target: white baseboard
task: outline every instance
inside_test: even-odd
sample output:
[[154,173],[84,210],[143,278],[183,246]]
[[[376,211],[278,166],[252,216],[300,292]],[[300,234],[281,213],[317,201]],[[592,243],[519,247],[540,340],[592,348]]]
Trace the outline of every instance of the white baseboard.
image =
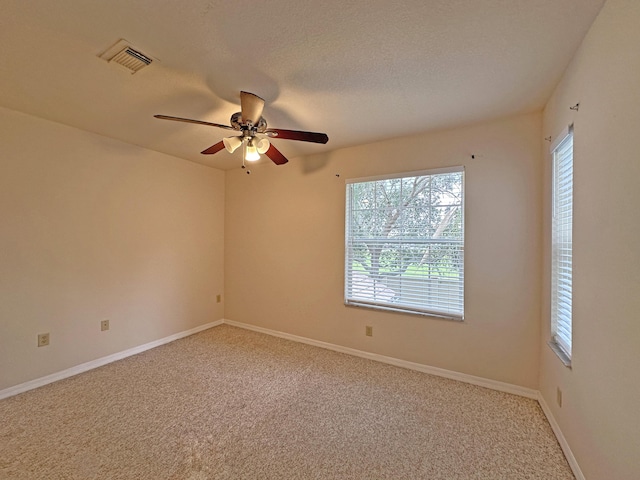
[[76,375],[87,371],[142,352],[156,347],[222,324],[224,320],[218,320],[175,334],[138,346],[85,363],[70,368],[65,370],[1,390],[0,391],[0,400],[9,397],[52,383],[56,381]]
[[577,480],[586,480],[572,451],[557,422],[544,398],[539,391],[537,399],[554,433],[574,474]]
[[491,389],[538,400],[539,392],[533,389],[448,370],[368,352],[316,340],[239,322],[224,318],[224,323],[230,325],[290,340],[315,346],[372,360],[455,380]]
[[551,411],[539,391],[515,385],[438,368],[354,349],[270,329],[234,321],[224,318],[224,323],[230,325],[286,339],[348,354],[426,373],[480,386],[537,400],[541,407],[562,449],[573,473],[577,480],[586,480],[570,447]]
[[539,391],[528,388],[430,366],[333,344],[235,321],[227,319],[223,319],[205,324],[170,336],[72,367],[68,369],[1,390],[0,391],[0,400],[43,386],[145,351],[194,334],[219,325],[225,324],[327,349],[360,357],[463,382],[499,391],[534,399],[538,401],[560,445],[577,480],[586,480],[559,426],[546,402]]

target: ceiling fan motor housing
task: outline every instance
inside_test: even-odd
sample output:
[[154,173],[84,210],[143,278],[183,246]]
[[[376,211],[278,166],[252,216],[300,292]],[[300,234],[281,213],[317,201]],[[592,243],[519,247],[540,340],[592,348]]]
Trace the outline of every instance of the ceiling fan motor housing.
[[243,123],[242,118],[242,112],[236,112],[231,116],[230,123],[234,129],[243,131],[247,130],[254,131],[258,133],[264,133],[267,128],[267,122],[265,118],[261,116],[256,125],[252,124],[251,122]]

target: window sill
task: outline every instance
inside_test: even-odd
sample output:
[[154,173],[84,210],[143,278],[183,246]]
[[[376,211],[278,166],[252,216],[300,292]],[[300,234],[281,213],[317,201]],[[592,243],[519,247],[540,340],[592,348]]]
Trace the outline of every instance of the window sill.
[[571,359],[557,343],[552,340],[546,342],[553,351],[559,358],[566,368],[571,369]]
[[460,322],[464,322],[464,316],[457,316],[442,314],[435,312],[422,311],[405,308],[398,308],[381,304],[371,303],[363,301],[346,300],[344,304],[348,307],[364,308],[388,312],[412,315],[416,315],[438,319]]

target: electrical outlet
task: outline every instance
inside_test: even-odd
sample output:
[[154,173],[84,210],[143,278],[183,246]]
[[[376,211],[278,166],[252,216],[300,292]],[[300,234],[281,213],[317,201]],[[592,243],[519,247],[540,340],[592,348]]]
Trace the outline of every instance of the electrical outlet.
[[101,331],[105,331],[109,330],[110,326],[109,325],[109,321],[108,319],[106,320],[102,320],[101,323]]
[[50,334],[48,333],[41,333],[43,334],[38,334],[38,347],[41,347],[49,345],[50,339]]
[[560,388],[558,386],[557,389],[557,403],[559,407],[562,407],[562,392]]
[[219,294],[217,295],[216,296],[216,301],[217,303],[221,303],[221,295]]
[[366,326],[365,328],[365,332],[366,336],[370,336],[370,338],[373,334],[372,329],[373,331],[372,326]]

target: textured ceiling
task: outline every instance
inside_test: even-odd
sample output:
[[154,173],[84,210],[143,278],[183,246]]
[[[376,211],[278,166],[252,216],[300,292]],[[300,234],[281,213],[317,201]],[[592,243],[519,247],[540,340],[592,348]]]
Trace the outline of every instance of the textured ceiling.
[[[238,110],[240,89],[260,95],[267,101],[264,113],[270,127],[325,132],[330,136],[327,146],[275,139],[274,144],[290,159],[300,155],[541,109],[605,0],[422,0],[316,1],[286,0],[233,2],[210,0],[171,1],[167,0],[3,0],[0,26],[0,105],[218,168],[240,167],[240,155],[223,152],[208,157],[198,153],[229,134],[217,128],[153,119],[157,113],[228,124],[230,115]],[[158,61],[133,75],[102,60],[97,56],[121,38]]]

